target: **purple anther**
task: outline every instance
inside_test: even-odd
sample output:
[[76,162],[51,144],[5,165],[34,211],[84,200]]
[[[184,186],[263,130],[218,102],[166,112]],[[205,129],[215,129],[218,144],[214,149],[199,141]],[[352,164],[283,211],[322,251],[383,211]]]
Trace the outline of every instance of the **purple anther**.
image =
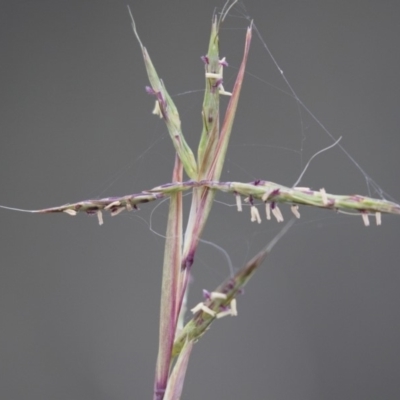
[[210,300],[211,298],[211,293],[205,289],[203,289],[203,298],[206,300]]
[[157,98],[158,99],[161,110],[161,111],[164,115],[164,111],[166,107],[166,102],[161,92],[157,92],[155,93]]
[[224,67],[228,67],[228,63],[225,58],[225,56],[223,59],[219,60],[219,64]]
[[349,198],[352,200],[356,202],[361,202],[365,199],[362,196],[358,195],[353,195]]
[[227,283],[224,291],[225,293],[225,289],[227,292],[231,290],[235,287],[235,281],[234,279],[230,279],[228,283]]
[[91,215],[96,215],[97,211],[98,211],[98,207],[90,207],[92,208],[88,208],[86,211],[86,214]]
[[211,87],[211,93],[215,93],[215,91],[221,84],[222,86],[223,79],[219,78],[221,79],[217,79]]
[[254,183],[255,186],[259,185],[261,181],[259,180],[255,180]]
[[270,193],[269,198],[276,196],[280,194],[280,189],[278,188],[276,189],[275,189]]
[[221,84],[222,86],[223,79],[221,78],[219,79],[217,79],[213,86],[214,87],[216,88],[220,86]]
[[207,55],[203,55],[205,56],[201,56],[201,60],[205,63],[203,64],[209,65],[209,59]]
[[146,92],[150,95],[157,95],[157,93],[152,87],[148,86],[145,87]]

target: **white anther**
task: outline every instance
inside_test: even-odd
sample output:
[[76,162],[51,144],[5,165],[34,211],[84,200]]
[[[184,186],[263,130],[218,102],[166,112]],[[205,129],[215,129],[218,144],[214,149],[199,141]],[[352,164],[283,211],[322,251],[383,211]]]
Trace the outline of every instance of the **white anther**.
[[111,212],[111,216],[115,216],[121,213],[125,208],[126,207],[120,207]]
[[214,79],[222,79],[222,74],[218,73],[216,73],[206,72],[205,76],[207,77],[205,78]]
[[217,312],[216,318],[219,319],[227,316],[232,315],[232,313],[230,309],[229,310],[225,310],[218,313]]
[[268,191],[264,193],[262,197],[262,201],[266,202],[267,201],[269,197],[272,192],[273,191]]
[[74,216],[78,213],[74,210],[72,209],[66,209],[62,211],[69,215]]
[[379,225],[377,226],[381,225],[382,221],[381,220],[381,214],[380,212],[376,212],[375,215],[376,221],[376,225]]
[[206,313],[212,316],[213,317],[217,316],[216,315],[216,312],[212,310],[209,307],[205,306],[202,302],[202,305],[201,310]]
[[194,314],[198,312],[198,311],[202,311],[214,317],[216,316],[216,313],[208,307],[203,303],[198,303],[196,306],[191,309],[191,312]]
[[224,89],[222,84],[220,85],[219,86],[219,94],[221,95],[232,96],[232,93],[230,92],[225,91],[225,89]]
[[258,210],[254,205],[250,207],[251,213],[251,222],[253,222],[258,221],[256,222],[261,223],[261,218]]
[[270,203],[266,202],[268,203],[265,203],[266,215],[267,220],[271,220],[271,207]]
[[100,226],[103,225],[103,219],[102,212],[103,211],[99,210],[96,212],[98,220]]
[[211,300],[218,299],[224,299],[224,301],[227,297],[227,295],[223,293],[217,292],[211,292],[210,297]]
[[203,305],[202,301],[201,303],[199,303],[194,307],[190,310],[193,314],[201,310]]
[[278,206],[277,207],[276,203],[274,208],[272,208],[272,212],[275,217],[277,221],[278,222],[282,222],[284,221],[283,216]]
[[237,310],[237,303],[235,298],[233,298],[230,303],[230,308],[231,314],[232,316],[236,316],[238,315]]
[[121,204],[120,201],[115,201],[111,203],[105,207],[105,210],[107,210],[113,207],[118,206]]
[[291,208],[292,213],[294,214],[296,218],[300,218],[300,214],[298,210],[299,209],[298,205],[292,205]]
[[240,212],[242,211],[242,205],[241,196],[239,194],[235,194],[236,200],[237,211]]
[[152,111],[152,114],[156,115],[160,118],[163,118],[163,116],[158,100],[156,100],[155,103],[155,105]]
[[324,188],[321,188],[320,191],[322,201],[325,206],[329,204],[326,192]]
[[365,226],[369,226],[370,225],[369,218],[368,214],[366,213],[361,213],[363,221]]

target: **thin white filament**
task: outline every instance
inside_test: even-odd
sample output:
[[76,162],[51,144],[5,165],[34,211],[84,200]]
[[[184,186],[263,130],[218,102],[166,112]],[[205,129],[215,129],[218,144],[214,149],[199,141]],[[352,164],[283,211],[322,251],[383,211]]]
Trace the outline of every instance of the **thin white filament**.
[[337,145],[342,138],[343,137],[339,137],[335,142],[327,147],[324,148],[315,153],[309,160],[300,175],[296,182],[291,186],[293,187],[297,187],[305,173],[309,166],[311,162],[315,157],[324,152],[332,148]]

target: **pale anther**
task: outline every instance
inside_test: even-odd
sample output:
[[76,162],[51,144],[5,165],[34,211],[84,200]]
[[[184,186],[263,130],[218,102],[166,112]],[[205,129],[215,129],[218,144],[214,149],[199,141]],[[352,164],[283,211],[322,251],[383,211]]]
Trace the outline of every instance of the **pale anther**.
[[261,223],[261,218],[258,210],[255,206],[251,206],[251,222],[253,222],[258,221],[256,222]]
[[227,295],[223,293],[217,292],[211,292],[210,297],[210,299],[214,300],[215,299],[226,299],[227,297]]
[[236,197],[236,201],[237,211],[240,212],[242,211],[242,207],[241,196],[238,194],[236,194],[235,197]]
[[198,311],[202,311],[214,317],[216,316],[216,312],[215,312],[208,307],[203,303],[198,303],[197,305],[190,310],[193,314],[197,313]]
[[111,212],[111,216],[115,216],[121,213],[125,208],[126,207],[120,207]]
[[74,210],[70,209],[66,209],[62,211],[69,215],[74,216],[78,213]]
[[219,319],[227,316],[232,315],[232,313],[230,309],[228,310],[222,311],[218,313],[217,312],[216,318]]
[[206,72],[206,75],[205,73],[206,78],[213,79],[222,79],[222,75],[219,73],[214,73]]
[[376,212],[375,215],[376,221],[376,225],[381,225],[382,221],[381,220],[381,214],[380,212]]
[[230,92],[225,91],[225,90],[222,85],[219,85],[219,94],[221,95],[232,96],[232,93]]
[[298,210],[299,209],[298,205],[292,205],[291,208],[292,213],[294,214],[296,218],[300,218],[300,214]]
[[321,188],[320,191],[321,197],[323,204],[323,205],[327,205],[329,204],[326,192],[324,188]]
[[212,316],[213,317],[217,316],[216,315],[216,312],[212,310],[209,307],[205,306],[202,302],[202,305],[201,310],[206,313]]
[[120,201],[115,201],[111,203],[104,208],[106,210],[107,210],[113,207],[118,206],[121,204]]
[[201,310],[203,305],[203,303],[198,303],[197,305],[190,310],[193,314]]
[[365,226],[369,226],[370,225],[369,218],[368,214],[366,213],[361,213],[363,221]]
[[98,218],[99,225],[103,225],[103,220],[102,211],[100,210],[98,210],[96,214],[97,214],[97,218]]
[[152,111],[152,114],[157,115],[159,118],[163,118],[163,114],[162,114],[160,106],[158,100],[156,100],[155,103],[155,105]]
[[232,316],[236,316],[238,315],[237,310],[237,303],[235,298],[233,298],[230,303],[231,314]]
[[262,201],[266,202],[267,201],[269,196],[270,196],[271,192],[272,191],[267,191],[269,192],[265,192],[262,196]]
[[284,221],[283,216],[278,206],[276,204],[274,208],[272,208],[272,212],[275,217],[277,221],[278,222],[282,222]]
[[271,207],[270,203],[266,202],[268,203],[265,203],[266,215],[267,220],[270,220],[271,218]]

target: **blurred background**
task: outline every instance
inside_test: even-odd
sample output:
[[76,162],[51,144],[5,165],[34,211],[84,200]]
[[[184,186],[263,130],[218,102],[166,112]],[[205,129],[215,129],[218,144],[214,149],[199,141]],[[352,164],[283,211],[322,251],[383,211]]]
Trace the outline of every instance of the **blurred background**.
[[[132,32],[127,4],[131,6],[140,36],[180,111],[183,131],[190,145],[196,147],[201,128],[201,110],[204,68],[199,57],[207,52],[211,15],[223,7],[223,1],[121,1],[3,0],[0,6],[0,49],[1,53],[0,96],[0,204],[27,209],[38,209],[86,199],[133,193],[170,181],[174,151],[163,123],[151,114],[155,100],[146,94],[147,79],[139,47]],[[194,347],[184,389],[183,399],[272,399],[276,400],[395,399],[400,398],[399,238],[400,220],[394,216],[383,216],[383,226],[365,228],[360,217],[338,215],[328,211],[300,208],[302,217],[279,243],[238,301],[238,317],[220,319]],[[87,215],[38,215],[0,210],[0,395],[1,399],[116,400],[151,398],[158,340],[158,319],[164,232],[168,203],[143,205],[139,211],[106,218],[103,227]],[[235,5],[222,28],[220,40],[221,53],[231,65],[224,72],[224,89],[231,90],[242,55],[246,25],[252,19],[297,95],[352,156],[365,172],[361,172],[337,146],[314,159],[300,184],[334,193],[371,195],[400,200],[398,181],[400,134],[399,3],[392,1],[270,1],[248,0]],[[334,142],[293,97],[255,31],[246,77],[222,179],[244,181],[263,179],[293,186],[311,155]],[[203,238],[226,249],[236,269],[261,249],[281,228],[275,221],[251,224],[249,212],[236,213],[233,197],[220,195]],[[201,302],[201,289],[213,290],[230,274],[226,258],[212,246],[201,244],[196,259],[188,306]],[[289,207],[281,207],[286,220],[290,215]]]

